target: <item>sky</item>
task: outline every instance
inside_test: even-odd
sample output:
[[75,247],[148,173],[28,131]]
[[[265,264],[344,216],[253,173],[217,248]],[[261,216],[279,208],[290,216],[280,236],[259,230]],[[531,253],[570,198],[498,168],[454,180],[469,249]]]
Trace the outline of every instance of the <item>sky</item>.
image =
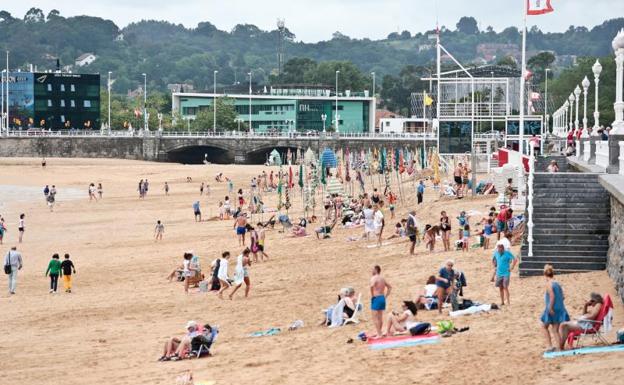
[[[304,0],[98,0],[37,0],[7,1],[3,0],[0,9],[8,11],[15,17],[21,17],[32,7],[41,8],[46,15],[52,9],[58,9],[62,16],[89,15],[112,20],[121,28],[133,22],[145,19],[164,20],[192,28],[202,21],[209,21],[220,29],[229,31],[237,24],[253,24],[264,30],[274,30],[278,18],[284,19],[288,29],[295,34],[297,41],[314,42],[331,39],[333,33],[338,31],[353,38],[382,39],[392,32],[407,30],[413,33],[434,29],[437,14],[441,24],[452,30],[461,16],[474,16],[482,29],[492,25],[497,32],[509,26],[521,26],[525,0]],[[624,16],[624,0],[550,0],[556,12],[546,15],[529,17],[528,26],[537,25],[541,30],[551,32],[564,31],[571,25],[592,27],[610,18]]]

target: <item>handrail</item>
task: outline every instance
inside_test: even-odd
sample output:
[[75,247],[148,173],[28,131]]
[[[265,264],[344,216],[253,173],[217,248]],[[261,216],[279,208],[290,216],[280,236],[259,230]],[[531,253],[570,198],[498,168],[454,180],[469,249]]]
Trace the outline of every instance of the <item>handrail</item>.
[[534,209],[533,204],[534,184],[535,162],[535,155],[533,146],[530,146],[529,168],[528,185],[528,224],[527,222],[528,230],[528,256],[531,257],[533,256],[533,229],[534,225],[533,218],[533,213]]

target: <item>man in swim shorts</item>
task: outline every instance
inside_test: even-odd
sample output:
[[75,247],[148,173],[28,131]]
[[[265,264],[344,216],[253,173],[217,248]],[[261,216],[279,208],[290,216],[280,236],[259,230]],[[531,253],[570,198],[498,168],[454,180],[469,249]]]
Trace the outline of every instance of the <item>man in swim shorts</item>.
[[381,274],[381,269],[379,265],[374,265],[372,272],[372,276],[370,281],[371,301],[371,308],[372,316],[376,331],[376,334],[370,338],[378,338],[382,336],[383,314],[386,307],[386,299],[390,294],[392,287]]
[[245,245],[245,237],[247,222],[247,217],[246,213],[244,213],[238,216],[237,215],[234,225],[239,242],[240,247]]

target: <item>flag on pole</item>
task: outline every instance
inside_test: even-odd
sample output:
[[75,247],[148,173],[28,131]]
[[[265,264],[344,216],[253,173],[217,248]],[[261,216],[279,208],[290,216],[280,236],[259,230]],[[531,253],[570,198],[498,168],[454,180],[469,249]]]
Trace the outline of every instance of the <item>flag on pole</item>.
[[425,91],[424,96],[425,94],[424,101],[425,105],[427,106],[431,106],[433,103],[434,101]]
[[555,11],[551,5],[551,0],[527,0],[527,15],[539,15],[549,13]]

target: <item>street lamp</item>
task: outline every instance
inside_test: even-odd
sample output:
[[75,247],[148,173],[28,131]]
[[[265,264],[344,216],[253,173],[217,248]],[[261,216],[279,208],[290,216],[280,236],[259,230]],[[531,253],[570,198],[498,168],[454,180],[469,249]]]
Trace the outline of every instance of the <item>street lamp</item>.
[[147,77],[146,73],[141,73],[144,78],[144,130],[147,132],[149,130],[148,126],[147,107]]
[[327,116],[324,112],[323,114],[322,112],[321,117],[323,125],[323,132],[325,135],[326,129],[326,122]]
[[545,72],[545,88],[544,105],[545,125],[546,131],[548,134],[549,130],[549,125],[548,104],[548,74],[550,71],[550,69],[546,67]]
[[0,73],[0,132],[4,134],[4,110],[5,106],[4,99],[5,93],[4,95],[5,79],[5,70],[3,69]]
[[252,93],[252,73],[251,71],[247,74],[249,77],[249,125],[249,133],[252,133],[253,129],[252,128],[252,103],[251,99]]
[[587,115],[587,101],[588,89],[590,85],[590,82],[586,75],[582,82],[584,100],[583,113],[583,134],[588,136],[589,135],[588,131],[587,122],[588,122]]
[[9,52],[7,49],[6,54],[6,88],[5,86],[6,96],[5,100],[6,102],[6,110],[5,112],[6,116],[5,125],[7,132],[7,134],[10,128],[10,111],[9,92],[10,82],[9,75],[10,77],[9,66]]
[[335,121],[335,132],[339,134],[339,129],[338,108],[338,76],[340,72],[341,71],[337,70],[335,72],[335,80],[336,78],[335,84],[336,82],[335,89],[335,116],[336,114]]
[[372,96],[375,97],[376,85],[376,76],[375,72],[371,72],[373,85],[372,88]]
[[217,107],[216,102],[216,76],[218,72],[218,70],[214,70],[213,73],[213,133],[216,133],[216,111]]
[[594,126],[592,132],[592,136],[598,136],[599,122],[600,113],[599,110],[599,78],[602,71],[602,66],[597,58],[597,60],[592,67],[592,71],[594,75],[595,89],[595,108],[593,116],[594,116]]
[[108,71],[107,91],[108,93],[108,123],[107,121],[108,128],[109,133],[111,129],[111,79],[112,71]]
[[580,99],[581,89],[578,84],[574,89],[575,101],[576,105],[575,106],[575,129],[579,129],[579,105]]
[[158,113],[157,117],[158,117],[159,124],[159,128],[158,130],[161,134],[163,130],[162,125],[163,115],[162,113]]
[[[563,105],[563,114],[561,127],[567,127],[568,123],[569,106],[570,104],[568,100],[567,99]],[[562,134],[567,134],[567,131],[569,130],[562,130]]]
[[573,93],[571,93],[568,98],[569,106],[568,118],[569,120],[569,130],[567,131],[572,131],[574,130],[573,121],[573,114],[574,104],[575,98]]

